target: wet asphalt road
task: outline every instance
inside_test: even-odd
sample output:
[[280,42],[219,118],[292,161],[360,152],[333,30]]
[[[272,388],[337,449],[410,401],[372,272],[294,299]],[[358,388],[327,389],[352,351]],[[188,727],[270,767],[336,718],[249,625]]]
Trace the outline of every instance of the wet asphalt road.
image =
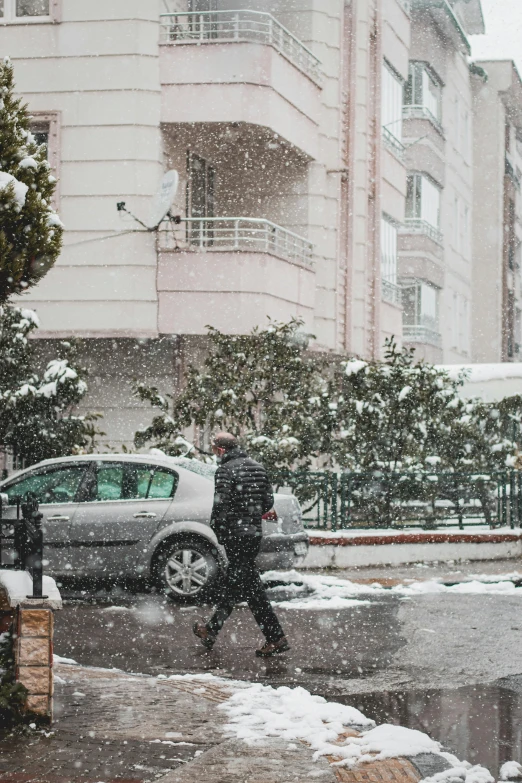
[[522,662],[519,655],[522,639],[522,596],[492,595],[432,594],[409,598],[391,594],[373,597],[366,603],[340,610],[276,609],[292,646],[290,653],[268,661],[257,659],[253,651],[263,643],[258,628],[246,607],[237,607],[210,653],[200,646],[191,631],[195,618],[208,616],[211,607],[181,607],[172,604],[162,596],[132,590],[114,589],[109,593],[91,590],[82,595],[76,585],[62,589],[67,604],[56,617],[55,650],[58,655],[74,658],[78,663],[157,675],[207,671],[224,676],[273,684],[301,685],[328,698],[335,698],[378,691],[455,687],[487,682],[522,673]]

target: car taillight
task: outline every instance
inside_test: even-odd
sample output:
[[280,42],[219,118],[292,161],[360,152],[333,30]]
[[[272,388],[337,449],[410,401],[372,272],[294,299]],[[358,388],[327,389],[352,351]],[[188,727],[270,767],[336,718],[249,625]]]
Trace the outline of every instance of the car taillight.
[[278,517],[276,511],[273,509],[263,515],[262,518],[263,520],[274,521],[278,522]]

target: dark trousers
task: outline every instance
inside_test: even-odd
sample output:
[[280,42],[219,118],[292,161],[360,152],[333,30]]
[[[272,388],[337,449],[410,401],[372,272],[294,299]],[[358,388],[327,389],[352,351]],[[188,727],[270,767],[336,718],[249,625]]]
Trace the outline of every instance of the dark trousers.
[[217,634],[237,603],[246,601],[256,621],[268,642],[274,642],[284,636],[284,632],[272,608],[267,596],[256,565],[255,560],[260,548],[261,541],[260,537],[245,535],[226,539],[222,542],[226,551],[229,563],[214,614],[207,624],[208,629],[212,634]]

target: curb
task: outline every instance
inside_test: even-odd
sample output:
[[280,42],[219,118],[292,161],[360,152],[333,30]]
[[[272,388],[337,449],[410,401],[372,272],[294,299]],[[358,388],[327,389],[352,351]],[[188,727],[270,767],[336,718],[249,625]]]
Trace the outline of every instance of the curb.
[[481,561],[522,558],[522,531],[498,530],[475,532],[447,531],[384,532],[343,531],[336,534],[311,530],[309,534],[310,549],[300,568],[347,568],[373,566],[396,565],[420,562],[460,560]]

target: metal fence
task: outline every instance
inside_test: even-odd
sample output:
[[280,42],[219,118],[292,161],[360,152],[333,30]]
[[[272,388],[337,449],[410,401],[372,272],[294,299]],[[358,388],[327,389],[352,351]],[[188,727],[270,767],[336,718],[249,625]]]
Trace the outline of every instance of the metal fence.
[[266,44],[272,46],[301,70],[317,82],[321,80],[320,60],[301,41],[269,13],[241,9],[236,11],[226,10],[221,11],[172,13],[160,15],[161,44],[191,44],[245,42]]
[[300,500],[306,527],[332,530],[389,528],[398,529],[418,528],[435,529],[458,525],[460,529],[479,525],[520,527],[522,523],[522,475],[518,470],[484,474],[466,474],[427,472],[373,472],[365,473],[291,472],[281,473],[274,477],[275,488],[289,487]]
[[[33,592],[27,599],[44,599],[43,592],[43,534],[41,525],[43,516],[39,511],[37,499],[29,492],[24,499],[17,498],[15,516],[5,515],[5,505],[0,494],[0,568],[5,569],[26,570],[31,574],[33,582]],[[9,562],[5,563],[4,558],[6,551],[10,552]]]

